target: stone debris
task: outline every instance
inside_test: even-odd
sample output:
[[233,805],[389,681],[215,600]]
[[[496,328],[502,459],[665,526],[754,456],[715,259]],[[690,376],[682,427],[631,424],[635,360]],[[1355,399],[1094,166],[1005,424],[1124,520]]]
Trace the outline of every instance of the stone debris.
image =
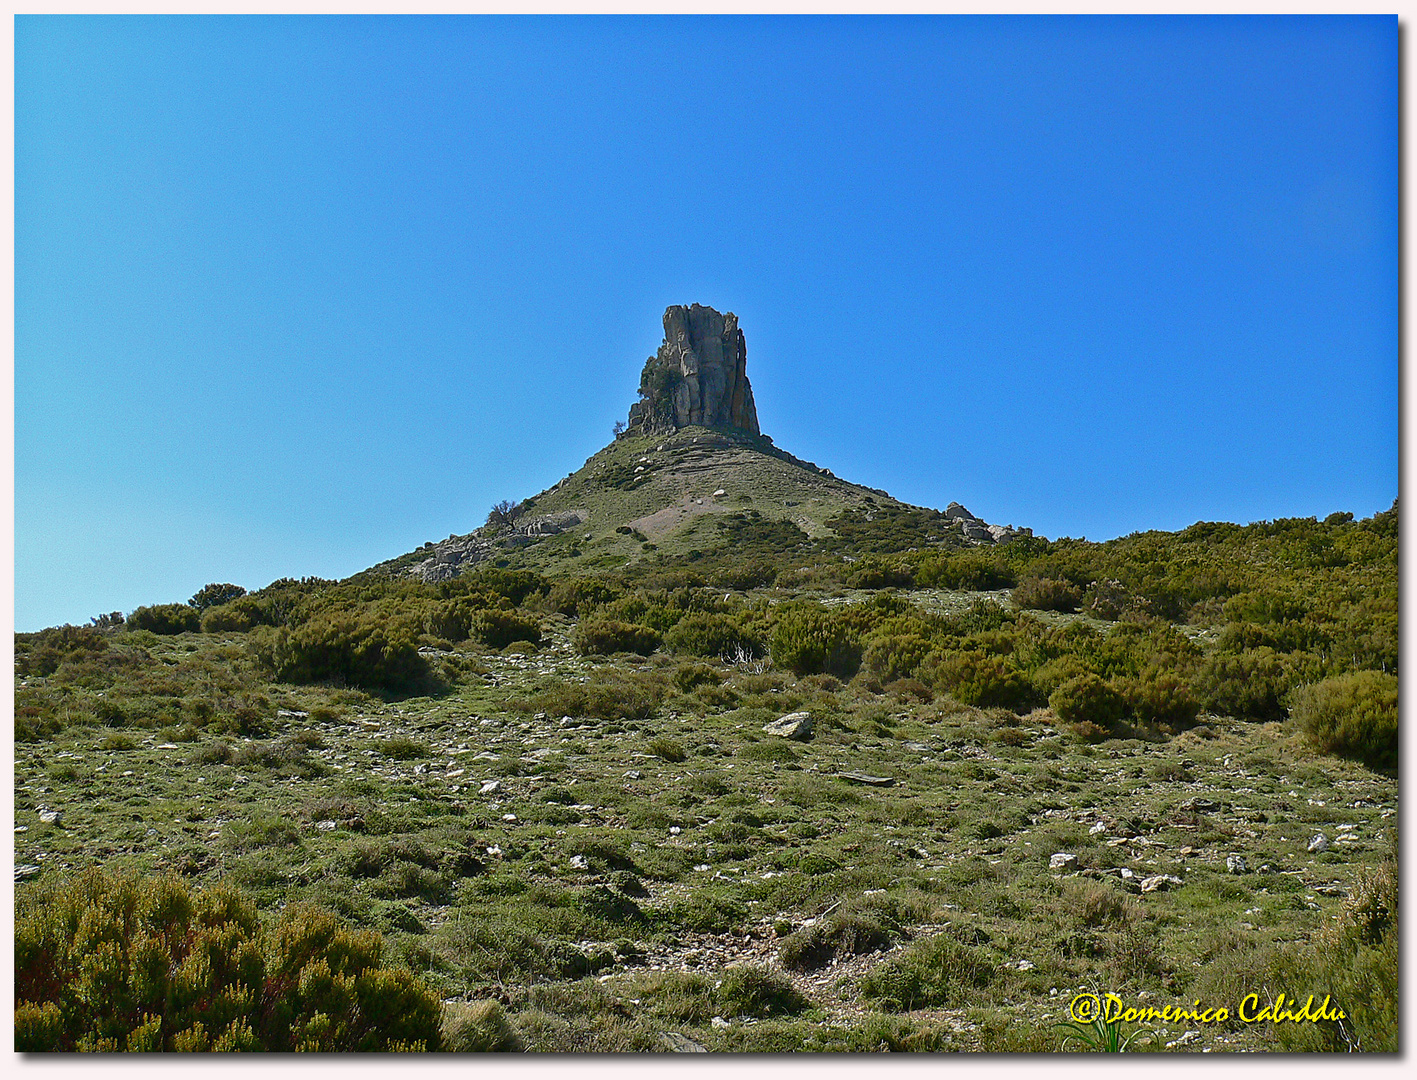
[[1315,835],[1309,842],[1307,846],[1307,851],[1312,854],[1325,852],[1330,847],[1330,842],[1324,833],[1320,832]]
[[1077,869],[1080,861],[1076,855],[1068,853],[1054,853],[1050,858],[1049,866],[1050,870],[1072,871]]
[[678,1032],[661,1032],[661,1037],[665,1045],[670,1052],[683,1053],[707,1053],[706,1048],[692,1039]]
[[876,776],[863,773],[849,772],[838,772],[836,776],[847,781],[870,786],[883,787],[889,787],[895,785],[894,777]]
[[45,808],[39,811],[39,822],[57,827],[62,826],[62,812],[58,810]]
[[35,864],[17,864],[14,868],[14,880],[17,882],[30,879],[38,875],[41,870],[40,866]]
[[813,724],[810,714],[806,711],[789,713],[763,726],[763,731],[768,734],[798,740],[805,740],[810,738],[813,730]]
[[1160,874],[1141,880],[1141,892],[1146,893],[1158,891],[1166,891],[1174,887],[1182,886],[1184,882],[1181,878],[1166,874]]
[[1242,875],[1248,872],[1247,864],[1244,858],[1237,854],[1232,854],[1227,856],[1226,863],[1227,872],[1234,875]]

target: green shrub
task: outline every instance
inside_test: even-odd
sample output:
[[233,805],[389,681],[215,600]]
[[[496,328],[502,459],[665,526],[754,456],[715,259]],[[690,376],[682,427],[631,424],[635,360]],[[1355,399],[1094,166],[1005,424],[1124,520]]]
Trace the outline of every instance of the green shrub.
[[847,622],[837,614],[815,605],[784,606],[772,631],[772,655],[776,664],[788,668],[798,675],[828,673],[843,678],[852,678],[860,664],[861,646]]
[[1398,750],[1398,678],[1378,671],[1361,671],[1329,678],[1293,692],[1290,710],[1310,743],[1321,752],[1358,760],[1374,768],[1396,769]]
[[681,744],[675,740],[666,736],[660,736],[651,740],[647,745],[649,752],[669,762],[678,763],[685,761],[687,757],[687,753]]
[[1203,664],[1194,682],[1205,710],[1218,715],[1270,721],[1282,720],[1285,714],[1283,704],[1291,685],[1291,673],[1282,656],[1269,646],[1246,650],[1236,655],[1223,653],[1212,657]]
[[949,693],[962,703],[982,708],[995,706],[1015,709],[1027,705],[1033,698],[1032,686],[1010,658],[987,655],[981,652],[937,651],[931,653],[920,666],[920,676],[940,689]]
[[657,675],[626,675],[615,672],[598,672],[592,681],[578,684],[554,679],[543,689],[527,698],[509,702],[510,706],[524,712],[545,712],[552,715],[566,715],[613,720],[643,720],[655,713],[667,693],[667,680]]
[[503,649],[515,642],[525,641],[535,645],[540,643],[541,635],[539,624],[535,618],[525,616],[515,611],[503,609],[483,609],[474,613],[469,621],[467,637],[493,649]]
[[712,582],[716,587],[744,591],[754,588],[771,586],[776,580],[779,572],[777,567],[768,562],[753,562],[742,565],[734,565],[722,568],[712,575]]
[[741,653],[753,656],[761,655],[761,645],[756,638],[729,616],[712,613],[696,613],[685,616],[664,635],[664,646],[674,653],[705,657],[731,657]]
[[931,650],[931,644],[917,633],[899,634],[876,634],[867,639],[863,659],[863,667],[887,682],[912,676]]
[[196,608],[183,604],[166,604],[140,607],[127,617],[127,629],[132,630],[143,630],[162,635],[173,635],[185,632],[194,632],[200,630],[201,614]]
[[790,979],[780,972],[760,963],[730,967],[724,971],[717,992],[718,1000],[725,1016],[747,1016],[763,1019],[775,1016],[796,1014],[810,1004],[796,989]]
[[811,926],[792,933],[783,941],[778,959],[789,970],[810,971],[826,966],[834,957],[858,955],[888,948],[892,940],[890,930],[882,921],[868,914],[853,911],[834,913],[818,920]]
[[320,615],[297,627],[255,628],[248,637],[248,645],[259,666],[284,683],[332,683],[393,692],[411,691],[429,678],[428,662],[419,654],[411,631],[373,613],[357,615],[337,610]]
[[1075,612],[1083,599],[1083,590],[1069,581],[1052,578],[1027,577],[1019,581],[1011,594],[1011,599],[1017,607],[1024,609],[1066,612]]
[[1013,571],[996,556],[967,553],[949,556],[932,556],[921,561],[916,573],[916,583],[924,587],[971,591],[993,590],[1011,587],[1015,582]]
[[1194,724],[1199,711],[1199,705],[1186,682],[1173,672],[1148,667],[1136,676],[1121,680],[1121,689],[1130,710],[1138,720],[1162,725],[1178,731]]
[[975,948],[963,944],[950,935],[942,934],[912,944],[898,957],[880,964],[861,980],[861,994],[864,999],[889,1012],[900,1012],[951,1005],[963,1008],[977,1004],[979,991],[989,986],[995,975],[994,967]]
[[204,609],[201,616],[200,629],[205,633],[237,632],[244,633],[259,625],[271,625],[274,620],[271,612],[262,600],[255,597],[244,596],[230,602]]
[[621,595],[621,590],[602,580],[591,578],[577,578],[556,583],[549,591],[547,599],[553,609],[563,614],[574,617],[582,617],[598,606],[609,602]]
[[891,588],[912,588],[915,583],[915,573],[913,567],[905,563],[886,562],[875,559],[866,559],[858,563],[846,577],[848,587],[873,590]]
[[201,611],[220,605],[226,604],[246,595],[247,590],[240,586],[228,583],[213,583],[205,586],[200,590],[188,601],[189,605]]
[[593,617],[580,621],[573,634],[573,644],[577,651],[584,655],[607,655],[619,652],[627,652],[648,655],[657,649],[661,642],[660,634],[650,627]]
[[1125,706],[1125,700],[1110,684],[1091,672],[1084,672],[1061,683],[1048,698],[1049,705],[1062,721],[1069,724],[1090,723],[1104,729],[1111,729],[1121,720]]
[[25,676],[47,676],[53,674],[64,660],[102,652],[108,648],[108,639],[96,627],[78,627],[67,624],[30,635],[16,635],[16,673]]
[[440,1000],[410,972],[380,967],[382,941],[376,933],[347,929],[335,916],[303,905],[290,905],[269,925],[262,923],[250,901],[231,889],[216,885],[192,896],[178,880],[113,878],[97,870],[18,893],[15,933],[16,1050],[23,1052],[72,1051],[371,1051],[440,1049]]

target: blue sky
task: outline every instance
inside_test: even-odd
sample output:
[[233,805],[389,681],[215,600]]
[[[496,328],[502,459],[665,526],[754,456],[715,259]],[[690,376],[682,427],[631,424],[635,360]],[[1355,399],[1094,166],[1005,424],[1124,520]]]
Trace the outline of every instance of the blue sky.
[[282,575],[338,577],[481,523],[494,500],[530,496],[580,466],[626,413],[667,304],[699,302],[739,314],[762,428],[793,453],[912,502],[940,507],[956,499],[987,520],[1098,540],[1149,528],[1387,509],[1398,486],[1398,32],[1390,18],[17,18],[15,29],[15,621],[21,631],[188,596],[210,580],[259,587]]

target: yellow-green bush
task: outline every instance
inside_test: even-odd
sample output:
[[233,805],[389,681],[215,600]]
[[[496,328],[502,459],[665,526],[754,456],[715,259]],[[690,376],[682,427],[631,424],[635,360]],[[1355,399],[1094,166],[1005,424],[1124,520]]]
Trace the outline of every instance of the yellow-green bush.
[[248,644],[258,664],[279,681],[297,683],[334,683],[395,692],[412,690],[430,674],[426,660],[418,653],[416,641],[409,629],[373,612],[357,614],[334,609],[296,627],[258,628],[250,633]]
[[380,967],[382,940],[374,932],[349,930],[336,916],[307,906],[291,904],[271,924],[262,921],[251,903],[235,891],[218,885],[192,895],[177,879],[128,879],[92,870],[74,878],[24,890],[18,895],[15,931],[15,1048],[21,1052],[70,1051],[370,1051],[439,1049],[440,999],[409,971]]
[[761,654],[761,646],[755,637],[729,616],[712,613],[692,613],[679,620],[664,636],[664,644],[671,652],[702,657],[731,657],[741,652],[751,655]]
[[626,652],[649,655],[660,645],[661,637],[652,627],[593,617],[584,620],[578,624],[573,635],[573,646],[583,655],[601,654],[607,655],[619,652]]
[[849,679],[859,667],[862,647],[845,618],[818,605],[784,606],[772,631],[772,653],[775,663],[800,675],[827,673]]
[[1398,679],[1381,671],[1361,671],[1350,674],[1336,676],[1297,690],[1292,694],[1291,711],[1311,743],[1321,752],[1352,758],[1377,768],[1396,768],[1398,752]]
[[1069,724],[1091,723],[1103,729],[1110,729],[1121,719],[1125,704],[1121,695],[1110,685],[1094,673],[1085,672],[1064,681],[1049,697],[1049,705],[1062,721]]
[[126,625],[129,630],[144,630],[163,635],[172,635],[200,629],[201,612],[196,608],[181,603],[139,607],[128,616]]

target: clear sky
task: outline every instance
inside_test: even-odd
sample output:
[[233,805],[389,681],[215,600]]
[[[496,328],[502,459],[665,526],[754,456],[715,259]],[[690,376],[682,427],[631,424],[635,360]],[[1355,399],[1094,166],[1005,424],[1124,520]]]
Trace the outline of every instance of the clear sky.
[[493,501],[531,496],[580,466],[626,413],[667,304],[698,302],[739,314],[762,429],[792,453],[911,502],[940,507],[955,499],[986,520],[1097,540],[1151,528],[1387,509],[1398,491],[1398,34],[1396,18],[18,18],[15,25],[15,622],[20,631],[188,597],[211,580],[257,588],[280,576],[338,577],[482,523]]

